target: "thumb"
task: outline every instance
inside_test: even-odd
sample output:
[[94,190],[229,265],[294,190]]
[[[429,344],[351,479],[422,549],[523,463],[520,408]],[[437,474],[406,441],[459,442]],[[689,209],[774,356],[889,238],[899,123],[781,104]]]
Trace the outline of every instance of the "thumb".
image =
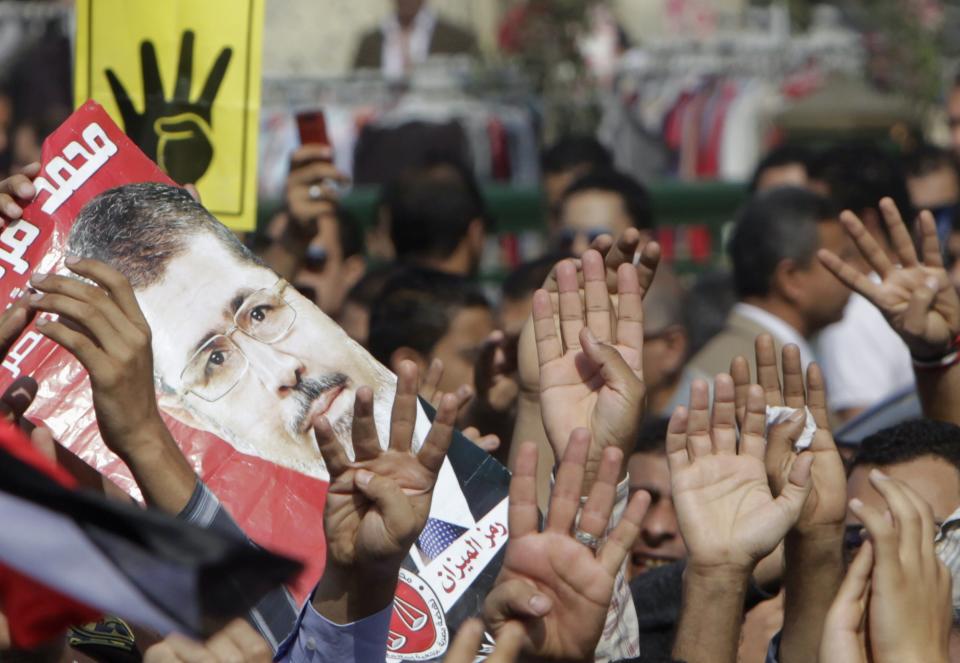
[[538,619],[549,613],[553,606],[551,599],[537,590],[535,586],[521,579],[511,579],[497,584],[488,595],[484,603],[483,610],[484,620],[495,630],[503,623],[512,619]]
[[905,332],[913,336],[922,336],[926,328],[926,315],[939,289],[939,283],[936,277],[931,276],[926,279],[923,285],[914,289],[911,295],[904,317],[903,327]]
[[786,453],[790,453],[803,431],[806,419],[806,409],[799,409],[784,422],[771,426],[767,432],[768,446],[768,454],[780,455]]
[[793,464],[786,484],[774,502],[782,515],[773,523],[781,538],[796,524],[808,495],[812,489],[811,470],[814,459],[813,453],[803,452],[797,456]]
[[632,369],[621,354],[612,345],[601,343],[586,325],[581,331],[580,336],[581,346],[587,357],[599,366],[601,375],[607,385],[619,392],[627,391],[630,385],[636,377]]
[[395,481],[364,469],[359,469],[354,476],[354,482],[357,489],[373,502],[382,515],[384,525],[390,535],[398,542],[404,542],[414,535],[418,534],[424,523],[418,523],[418,519],[407,496]]

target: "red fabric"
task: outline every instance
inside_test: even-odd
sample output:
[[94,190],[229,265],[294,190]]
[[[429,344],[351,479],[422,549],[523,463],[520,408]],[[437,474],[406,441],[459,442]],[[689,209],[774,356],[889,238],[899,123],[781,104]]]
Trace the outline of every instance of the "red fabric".
[[[0,605],[7,619],[13,646],[20,648],[32,648],[56,637],[72,625],[86,623],[100,619],[100,613],[61,594],[0,563]],[[5,420],[0,425],[0,447],[21,461],[35,468],[65,487],[72,488],[76,485],[73,477],[35,449],[22,432]]]

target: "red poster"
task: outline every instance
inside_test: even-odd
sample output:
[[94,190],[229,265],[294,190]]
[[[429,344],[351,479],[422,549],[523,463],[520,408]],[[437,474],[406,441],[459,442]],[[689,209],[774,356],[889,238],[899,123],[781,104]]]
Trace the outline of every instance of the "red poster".
[[[316,583],[324,565],[322,518],[328,476],[304,422],[321,406],[343,440],[348,440],[354,392],[363,383],[374,388],[376,417],[383,441],[395,378],[318,309],[264,267],[244,256],[233,244],[229,232],[210,217],[183,218],[180,231],[160,233],[151,226],[150,215],[170,214],[162,188],[139,183],[173,184],[120,130],[97,103],[87,102],[44,142],[38,197],[24,210],[24,219],[0,232],[0,296],[7,304],[23,293],[33,272],[66,272],[61,262],[67,254],[104,258],[129,276],[152,332],[159,406],[175,438],[199,474],[254,542],[305,562],[307,568],[292,590],[301,602]],[[433,660],[441,657],[457,624],[476,612],[497,573],[506,539],[507,470],[462,438],[457,438],[440,475],[427,530],[407,558],[398,591],[389,645],[390,660]],[[0,388],[22,374],[35,376],[41,387],[28,416],[49,426],[59,441],[133,495],[140,497],[126,466],[106,448],[98,435],[86,373],[71,355],[40,335],[32,325],[18,340],[2,365]],[[267,337],[248,328],[243,313],[250,310],[280,310]],[[111,216],[121,202],[138,205],[144,219],[142,227]],[[414,444],[419,444],[430,424],[426,411],[421,411]]]

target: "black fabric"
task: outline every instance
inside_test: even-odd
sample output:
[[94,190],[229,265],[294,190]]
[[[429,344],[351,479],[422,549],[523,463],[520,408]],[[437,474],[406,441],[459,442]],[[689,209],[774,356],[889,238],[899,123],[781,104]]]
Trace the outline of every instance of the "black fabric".
[[[204,638],[213,634],[233,618],[244,614],[263,595],[297,574],[303,567],[297,562],[248,545],[242,539],[202,529],[150,509],[142,509],[130,504],[110,501],[95,493],[65,488],[36,468],[0,447],[0,490],[71,518],[154,605],[181,625],[186,632]],[[172,581],[181,587],[191,586],[186,596],[167,585]],[[200,609],[190,610],[191,601]]]
[[466,135],[459,122],[434,123],[413,121],[393,127],[380,127],[369,125],[362,129],[355,146],[353,179],[356,184],[384,184],[393,180],[406,170],[420,165],[427,155],[448,157],[453,163],[471,163],[470,150]]
[[[630,584],[638,620],[640,639],[640,650],[646,658],[634,659],[638,661],[669,661],[676,630],[682,607],[682,586],[685,563],[681,561],[647,571],[634,578]],[[762,590],[751,580],[748,587],[745,599],[744,612],[748,611],[761,602],[774,597]]]

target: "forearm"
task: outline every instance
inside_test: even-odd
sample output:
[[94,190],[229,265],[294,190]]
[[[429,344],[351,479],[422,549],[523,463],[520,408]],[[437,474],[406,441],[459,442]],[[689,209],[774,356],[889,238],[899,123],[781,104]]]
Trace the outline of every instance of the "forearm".
[[701,570],[688,566],[684,573],[683,588],[683,603],[672,657],[690,663],[735,663],[740,635],[744,600],[750,575],[750,569],[709,569]]
[[928,418],[960,425],[960,379],[960,363],[947,368],[938,370],[915,369],[916,382],[924,416]]
[[[147,504],[170,514],[179,514],[190,500],[196,486],[196,475],[163,422],[159,419],[154,424],[141,429],[134,439],[126,439],[119,454],[130,470]],[[118,449],[119,445],[107,445]]]
[[521,391],[518,401],[516,420],[514,426],[508,466],[512,468],[515,460],[514,456],[519,450],[522,443],[528,441],[537,441],[539,452],[537,482],[538,505],[543,512],[547,510],[550,492],[550,479],[555,460],[553,452],[548,441],[542,420],[538,394]]
[[843,526],[829,526],[814,535],[803,535],[792,531],[785,540],[785,556],[786,562],[784,578],[785,597],[784,620],[780,648],[780,663],[805,663],[816,659],[822,637],[826,616],[844,576],[843,551]]

